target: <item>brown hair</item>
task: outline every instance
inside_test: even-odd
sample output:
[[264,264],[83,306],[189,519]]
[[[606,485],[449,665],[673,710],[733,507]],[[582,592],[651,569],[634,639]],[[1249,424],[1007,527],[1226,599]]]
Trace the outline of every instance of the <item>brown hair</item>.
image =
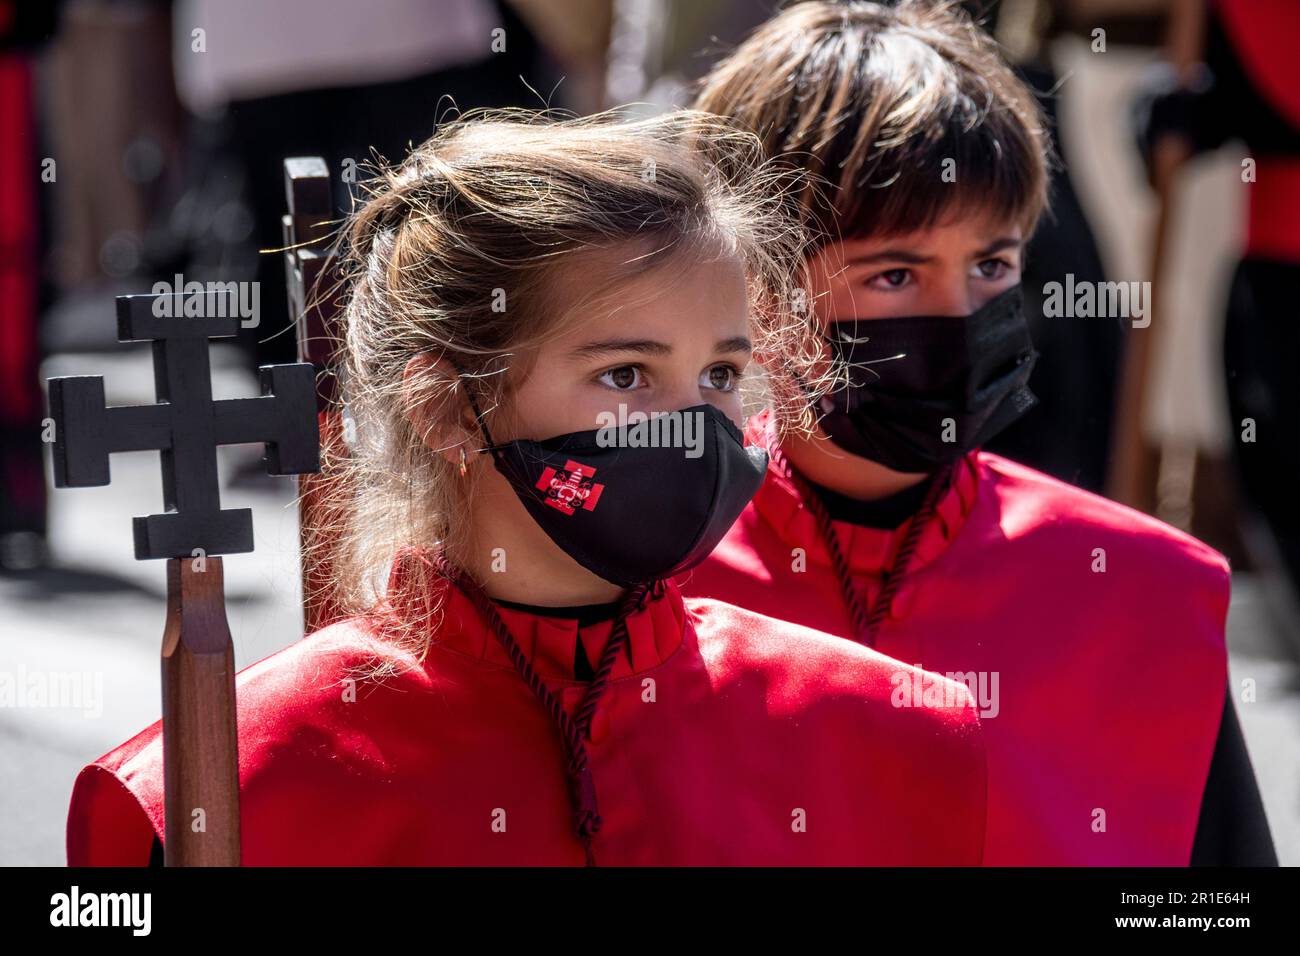
[[[403,545],[456,547],[455,515],[464,512],[474,483],[426,443],[408,412],[418,406],[424,421],[461,421],[468,387],[486,414],[525,370],[511,357],[535,345],[596,302],[606,302],[628,278],[710,255],[737,256],[745,267],[755,354],[777,357],[777,365],[808,382],[826,381],[814,320],[796,281],[806,242],[791,207],[787,176],[764,162],[758,140],[716,117],[685,110],[637,120],[614,112],[567,120],[522,110],[473,112],[443,127],[397,166],[380,168],[368,187],[369,198],[345,223],[342,251],[346,284],[344,390],[357,435],[350,454],[326,461],[334,493],[316,541],[329,547],[331,603],[345,614],[374,610],[387,563]],[[807,425],[807,398],[781,374],[768,383],[781,422]],[[403,382],[408,360],[425,353],[445,361],[464,375],[431,373]],[[580,266],[587,291],[579,304],[557,295],[557,278]],[[417,561],[407,587],[432,594],[432,565]],[[421,654],[430,633],[426,616],[401,641]],[[612,275],[602,275],[592,262],[608,264]]]
[[[793,4],[762,25],[702,80],[693,107],[728,117],[758,134],[767,153],[807,173],[798,203],[818,242],[905,233],[933,225],[952,214],[991,210],[1021,225],[1028,236],[1047,204],[1049,146],[1041,110],[1030,91],[1001,59],[995,42],[961,9],[950,3],[920,2],[883,3],[810,1]],[[955,183],[943,179],[946,168],[956,175]]]

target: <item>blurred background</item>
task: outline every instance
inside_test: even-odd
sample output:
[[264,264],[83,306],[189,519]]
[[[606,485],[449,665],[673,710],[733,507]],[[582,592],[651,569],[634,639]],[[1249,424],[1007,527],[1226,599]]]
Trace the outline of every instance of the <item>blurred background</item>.
[[[110,404],[154,402],[150,349],[116,342],[113,296],[147,292],[160,280],[259,282],[260,324],[213,348],[215,398],[256,394],[256,364],[296,358],[281,246],[285,156],[321,155],[331,173],[335,213],[345,211],[370,158],[399,159],[456,111],[481,106],[553,107],[581,114],[632,102],[648,112],[689,103],[691,82],[780,5],[774,0],[368,0],[0,0],[0,675],[79,675],[94,694],[77,706],[0,701],[0,864],[62,865],[67,800],[76,770],[160,716],[158,655],[166,593],[162,564],[134,561],[129,517],[161,510],[157,453],[114,455],[111,486],[53,494],[43,434],[45,377],[103,373]],[[1300,865],[1300,502],[1300,377],[1290,369],[1300,349],[1300,0],[1008,0],[963,4],[983,18],[1051,113],[1061,159],[1050,216],[1033,240],[1023,282],[1041,359],[1031,384],[1042,403],[992,448],[1189,530],[1229,556],[1235,572],[1229,635],[1233,684],[1253,682],[1254,700],[1236,699],[1282,863]],[[253,507],[257,550],[226,562],[228,613],[240,668],[301,637],[296,484],[264,475],[255,447],[220,448],[224,507]],[[1116,318],[1044,317],[1044,286],[1073,279],[1151,282],[1156,294],[1149,328]]]

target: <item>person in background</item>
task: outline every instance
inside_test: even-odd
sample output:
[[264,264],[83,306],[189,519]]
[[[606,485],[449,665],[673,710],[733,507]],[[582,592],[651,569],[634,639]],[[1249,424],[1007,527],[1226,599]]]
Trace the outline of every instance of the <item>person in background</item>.
[[4,184],[0,191],[0,573],[28,571],[42,564],[46,556],[46,495],[43,462],[42,425],[44,406],[39,380],[40,345],[37,324],[42,290],[40,261],[43,165],[39,157],[35,86],[31,53],[52,35],[58,6],[25,4],[0,0],[0,181]]
[[806,222],[823,238],[805,263],[810,305],[823,325],[826,353],[849,368],[838,388],[810,400],[819,420],[815,434],[780,437],[762,414],[749,422],[749,435],[773,452],[765,485],[709,559],[680,579],[684,590],[837,634],[968,684],[976,691],[989,754],[989,814],[984,862],[993,865],[1099,865],[1276,864],[1276,856],[1227,685],[1224,628],[1231,586],[1227,562],[1205,544],[1160,522],[980,448],[1035,404],[1028,383],[1035,355],[1023,308],[1024,249],[1047,202],[1046,136],[1040,109],[984,31],[950,4],[811,1],[792,5],[762,26],[705,77],[693,105],[751,129],[796,176]]
[[1295,477],[1300,471],[1300,380],[1291,366],[1300,349],[1300,329],[1293,317],[1293,304],[1300,293],[1300,85],[1300,63],[1293,48],[1300,37],[1300,7],[1286,0],[1217,0],[1203,4],[1204,40],[1202,63],[1169,89],[1150,91],[1142,138],[1144,154],[1153,170],[1159,165],[1173,168],[1229,143],[1245,144],[1252,170],[1242,176],[1248,194],[1245,248],[1231,279],[1224,330],[1224,362],[1234,453],[1246,502],[1263,518],[1272,535],[1293,593],[1300,596],[1300,509],[1294,501]]

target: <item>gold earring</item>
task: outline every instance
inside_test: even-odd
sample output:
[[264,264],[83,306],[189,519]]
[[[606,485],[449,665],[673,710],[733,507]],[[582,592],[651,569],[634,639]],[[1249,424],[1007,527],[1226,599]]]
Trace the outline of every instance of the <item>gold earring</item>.
[[459,473],[463,479],[467,473],[467,463],[466,454],[463,446],[460,451]]

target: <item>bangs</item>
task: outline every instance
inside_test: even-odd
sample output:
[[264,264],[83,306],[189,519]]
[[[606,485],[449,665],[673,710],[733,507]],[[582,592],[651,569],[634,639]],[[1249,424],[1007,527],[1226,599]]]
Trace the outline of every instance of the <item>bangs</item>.
[[767,151],[798,173],[798,206],[815,243],[918,231],[958,216],[979,215],[1019,224],[1028,236],[1046,206],[1050,154],[1042,111],[1031,92],[1002,60],[993,40],[959,10],[943,5],[809,2],[792,5],[758,30],[702,81],[695,107],[729,117],[757,133]]
[[[978,216],[1019,224],[1028,236],[1046,204],[1040,145],[1027,139],[1022,127],[1004,117],[973,118],[956,113],[922,128],[909,130],[899,139],[883,139],[856,148],[847,132],[832,144],[821,167],[832,186],[828,199],[811,208],[819,232],[831,240],[906,234],[957,219]],[[840,170],[838,180],[828,174]]]

